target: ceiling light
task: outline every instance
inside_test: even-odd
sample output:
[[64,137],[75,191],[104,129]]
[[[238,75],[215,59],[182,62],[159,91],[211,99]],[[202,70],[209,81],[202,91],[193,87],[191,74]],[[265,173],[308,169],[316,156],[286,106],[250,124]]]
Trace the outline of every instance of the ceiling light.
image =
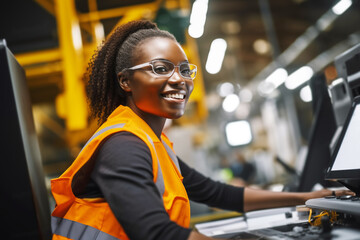
[[235,21],[227,21],[223,23],[222,24],[221,26],[224,33],[229,34],[237,34],[241,31],[241,27],[239,22]]
[[251,102],[251,101],[253,98],[253,94],[251,90],[245,88],[241,90],[239,94],[240,100],[242,102]]
[[276,88],[281,85],[281,84],[285,82],[285,81],[288,76],[288,75],[287,71],[283,68],[278,68],[265,79],[265,81],[273,84],[274,86],[274,88]]
[[232,83],[226,82],[224,83],[220,83],[222,84],[218,85],[218,94],[222,97],[226,97],[226,96],[234,93],[234,87]]
[[333,6],[332,10],[335,14],[340,15],[343,13],[352,5],[352,1],[350,0],[340,0],[337,4]]
[[272,83],[265,81],[261,81],[258,85],[257,89],[259,94],[264,97],[269,96],[275,89],[274,85]]
[[76,50],[78,50],[82,48],[82,40],[80,26],[77,24],[73,24],[71,28],[72,34],[73,45]]
[[303,87],[300,91],[300,97],[302,101],[307,102],[311,102],[312,100],[312,95],[311,90],[308,84],[307,86]]
[[226,40],[219,38],[214,40],[211,44],[210,49],[205,67],[208,73],[213,74],[215,74],[219,72],[221,68],[222,64],[225,54],[227,46]]
[[254,49],[257,53],[261,54],[265,54],[269,53],[271,48],[269,42],[263,39],[258,39],[254,42],[253,47]]
[[208,0],[197,0],[193,3],[192,10],[190,16],[190,25],[188,31],[189,35],[194,38],[198,38],[202,36],[204,31],[205,21],[206,23],[206,17],[208,6]]
[[228,112],[232,112],[236,110],[240,103],[239,97],[235,94],[231,94],[227,96],[226,96],[223,102],[222,106],[224,111]]
[[310,80],[314,73],[312,68],[308,66],[303,66],[294,72],[287,78],[285,82],[285,86],[289,89],[294,89],[298,87],[307,81]]
[[105,33],[103,24],[101,22],[97,22],[96,24],[95,22],[95,27],[94,31],[95,33],[95,37],[97,44],[101,43],[105,38]]
[[190,36],[194,38],[198,38],[202,36],[204,32],[204,26],[194,25],[196,24],[190,24],[189,29],[188,27],[188,32]]

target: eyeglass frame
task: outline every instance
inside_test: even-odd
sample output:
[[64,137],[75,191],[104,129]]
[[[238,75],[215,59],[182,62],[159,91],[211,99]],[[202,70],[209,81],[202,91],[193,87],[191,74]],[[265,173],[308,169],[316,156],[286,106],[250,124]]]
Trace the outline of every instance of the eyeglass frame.
[[[129,68],[125,68],[122,72],[126,71],[127,70],[136,70],[140,69],[144,67],[151,66],[153,74],[160,77],[166,77],[170,78],[174,73],[176,68],[178,68],[183,64],[189,64],[195,67],[193,70],[195,70],[195,74],[194,78],[189,77],[191,78],[185,77],[183,76],[179,70],[179,75],[183,78],[189,80],[194,80],[197,74],[197,66],[194,64],[189,63],[187,62],[183,62],[177,65],[168,60],[162,59],[155,59],[148,62],[140,64],[134,66]],[[171,73],[172,74],[167,75],[167,74],[162,75],[155,72],[154,65],[151,63],[155,61],[161,61],[169,63],[171,63],[174,67]]]

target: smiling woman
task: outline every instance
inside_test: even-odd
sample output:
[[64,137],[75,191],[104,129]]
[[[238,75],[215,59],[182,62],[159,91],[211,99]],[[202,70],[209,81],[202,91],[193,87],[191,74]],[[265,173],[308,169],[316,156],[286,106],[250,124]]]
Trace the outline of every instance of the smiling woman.
[[71,166],[58,178],[52,180],[52,193],[56,202],[56,206],[53,212],[53,239],[86,239],[159,240],[163,239],[182,240],[192,240],[211,239],[190,229],[190,199],[211,206],[240,212],[268,207],[276,207],[304,203],[309,197],[319,197],[332,193],[327,190],[314,193],[274,193],[267,191],[257,191],[246,188],[230,186],[207,178],[188,166],[176,156],[171,142],[163,132],[165,120],[180,118],[184,113],[186,104],[194,87],[193,79],[196,75],[196,66],[190,63],[180,45],[170,33],[158,29],[155,24],[148,21],[133,21],[118,27],[95,54],[89,65],[87,91],[90,105],[94,117],[99,119],[100,127],[83,148]]

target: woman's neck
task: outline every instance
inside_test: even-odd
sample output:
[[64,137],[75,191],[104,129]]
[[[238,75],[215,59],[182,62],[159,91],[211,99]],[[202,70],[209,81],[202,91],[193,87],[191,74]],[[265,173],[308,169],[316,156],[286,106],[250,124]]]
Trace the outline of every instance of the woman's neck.
[[154,116],[154,118],[148,116],[144,118],[141,116],[140,116],[150,127],[154,132],[155,134],[159,139],[159,140],[161,139],[161,135],[165,124],[165,118],[161,118],[157,116]]
[[140,111],[136,108],[135,109],[130,107],[135,114],[139,116],[142,120],[146,122],[153,131],[155,134],[159,139],[159,140],[162,138],[160,138],[165,124],[166,118],[155,115]]

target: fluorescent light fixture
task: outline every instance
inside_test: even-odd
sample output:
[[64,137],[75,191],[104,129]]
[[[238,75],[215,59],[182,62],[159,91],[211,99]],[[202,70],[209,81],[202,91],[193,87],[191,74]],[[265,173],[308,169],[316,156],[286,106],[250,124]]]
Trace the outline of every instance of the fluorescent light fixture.
[[251,102],[251,101],[253,98],[253,94],[251,90],[245,88],[241,90],[239,94],[240,100],[242,102]]
[[225,127],[225,132],[227,143],[231,146],[239,146],[249,144],[252,140],[252,134],[250,125],[248,121],[244,120],[239,120],[241,121],[236,121],[227,123]]
[[193,3],[192,10],[190,17],[190,24],[205,25],[206,20],[206,16],[208,7],[208,1],[204,0],[197,0]]
[[208,6],[208,0],[197,0],[193,3],[192,10],[190,16],[190,25],[188,31],[189,35],[194,38],[198,38],[202,36],[204,31],[205,21],[206,23],[206,17]]
[[265,79],[265,81],[266,81],[273,84],[274,86],[274,88],[276,88],[281,85],[281,84],[285,82],[285,81],[288,76],[288,75],[287,71],[283,68],[278,68]]
[[208,73],[213,74],[215,74],[219,72],[221,68],[222,64],[225,54],[227,46],[226,40],[219,38],[214,40],[211,44],[210,49],[205,67]]
[[312,95],[311,90],[309,85],[308,85],[304,87],[300,90],[300,97],[302,101],[307,102],[311,102],[312,100]]
[[271,94],[275,89],[285,82],[288,76],[288,75],[287,71],[283,68],[278,68],[273,72],[263,81],[258,85],[258,91],[261,96],[267,96]]
[[196,24],[190,24],[189,29],[188,27],[188,32],[191,37],[195,38],[199,38],[203,35],[204,31],[204,26],[194,25]]
[[340,15],[344,13],[352,4],[352,0],[340,0],[337,4],[333,6],[332,10],[335,14]]
[[307,81],[310,80],[314,73],[313,69],[311,67],[307,66],[303,66],[294,72],[287,78],[285,82],[285,86],[290,90],[295,89]]
[[223,102],[222,106],[224,111],[228,112],[232,112],[236,110],[240,103],[240,101],[239,97],[235,94],[231,94],[227,96],[226,96]]
[[71,28],[72,34],[73,45],[76,50],[78,50],[82,48],[82,40],[80,26],[77,24],[73,24]]
[[103,24],[101,22],[97,22],[95,25],[95,29],[94,29],[96,41],[99,43],[104,39],[105,39],[105,33]]
[[260,54],[266,54],[270,52],[271,48],[271,47],[268,41],[267,41],[263,39],[258,39],[253,43],[253,47],[256,52]]
[[257,88],[258,92],[260,95],[261,96],[265,97],[270,95],[275,89],[273,84],[266,81],[261,81],[258,86]]
[[234,85],[232,83],[228,82],[225,82],[218,85],[218,92],[221,97],[225,97],[230,94],[233,94],[234,92]]

